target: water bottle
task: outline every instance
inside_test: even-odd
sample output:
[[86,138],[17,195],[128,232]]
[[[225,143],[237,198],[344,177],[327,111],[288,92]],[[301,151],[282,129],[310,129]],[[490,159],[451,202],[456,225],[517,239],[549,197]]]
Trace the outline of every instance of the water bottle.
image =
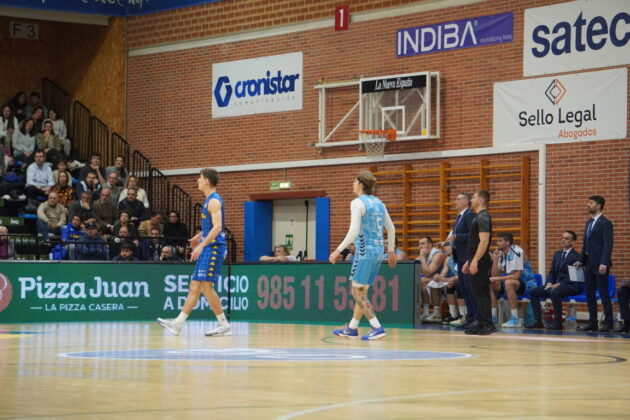
[[570,303],[567,314],[567,328],[571,330],[572,330],[576,329],[577,321],[576,310],[575,306],[571,303]]
[[545,303],[543,318],[545,326],[548,328],[552,327],[554,323],[554,311],[552,307],[549,303]]

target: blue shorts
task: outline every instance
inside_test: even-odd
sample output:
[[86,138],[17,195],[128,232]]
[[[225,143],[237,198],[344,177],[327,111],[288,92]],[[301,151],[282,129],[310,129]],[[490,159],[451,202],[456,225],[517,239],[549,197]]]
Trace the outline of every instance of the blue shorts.
[[202,251],[200,256],[196,263],[194,271],[192,276],[192,280],[201,281],[208,281],[216,283],[220,275],[223,262],[225,256],[226,246],[221,244],[207,245]]
[[352,265],[350,280],[361,284],[370,286],[374,283],[375,279],[378,274],[382,264],[382,258],[376,259],[354,259]]

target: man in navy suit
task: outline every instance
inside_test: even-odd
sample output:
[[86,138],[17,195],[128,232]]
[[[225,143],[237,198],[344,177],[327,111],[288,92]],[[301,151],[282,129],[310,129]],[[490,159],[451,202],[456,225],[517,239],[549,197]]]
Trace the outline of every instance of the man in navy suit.
[[453,255],[457,264],[458,274],[457,292],[459,299],[463,297],[466,305],[466,317],[452,322],[451,325],[455,327],[468,326],[477,319],[477,310],[475,301],[473,297],[470,282],[469,275],[464,273],[462,268],[468,259],[468,241],[469,233],[475,214],[470,208],[471,204],[471,195],[467,193],[459,193],[454,202],[455,208],[458,212],[452,232],[447,241],[451,241],[453,245]]
[[568,296],[576,295],[580,293],[580,284],[570,280],[568,270],[568,265],[572,265],[579,260],[579,255],[573,248],[574,244],[577,239],[576,232],[569,230],[565,230],[562,235],[562,249],[558,251],[554,254],[550,270],[544,286],[533,288],[530,292],[530,297],[535,319],[533,323],[525,327],[528,328],[543,328],[540,300],[550,298],[553,303],[555,321],[550,329],[557,330],[562,330],[562,299]]
[[611,301],[608,290],[608,275],[612,262],[611,257],[613,246],[613,225],[602,213],[606,200],[600,195],[593,195],[588,200],[587,207],[591,217],[585,227],[582,253],[579,260],[574,265],[579,266],[585,265],[585,280],[586,294],[589,313],[589,322],[584,326],[577,329],[581,331],[591,331],[595,332],[598,330],[597,313],[596,288],[599,292],[604,310],[605,319],[599,331],[608,332],[613,326],[613,313]]

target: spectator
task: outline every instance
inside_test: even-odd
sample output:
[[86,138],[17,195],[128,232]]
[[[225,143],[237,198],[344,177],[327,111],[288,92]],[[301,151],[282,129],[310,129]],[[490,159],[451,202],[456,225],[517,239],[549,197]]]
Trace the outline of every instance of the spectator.
[[133,245],[127,241],[121,242],[119,254],[112,259],[112,261],[137,261],[138,259],[133,254]]
[[150,230],[155,228],[159,230],[161,235],[164,229],[164,227],[161,222],[162,222],[162,216],[161,212],[155,211],[151,211],[151,215],[149,219],[145,220],[140,223],[138,228],[138,232],[141,237],[146,236],[150,233]]
[[8,230],[6,226],[0,226],[0,260],[16,259],[16,256],[14,247],[14,243],[8,235]]
[[511,313],[510,319],[501,325],[504,328],[511,328],[523,326],[522,322],[519,318],[517,297],[526,293],[537,286],[531,265],[525,254],[524,250],[513,243],[513,236],[509,233],[498,233],[497,248],[492,255],[493,266],[492,264],[490,283],[490,294],[493,322],[496,323],[497,318],[496,297],[496,293],[503,291],[508,299],[510,305]]
[[85,190],[81,195],[79,200],[72,202],[68,210],[70,220],[75,216],[79,216],[85,224],[90,223],[96,223],[96,218],[91,201],[91,193]]
[[159,260],[160,254],[162,249],[164,245],[161,238],[161,232],[159,228],[151,228],[149,237],[142,240],[141,244],[142,250],[142,259],[149,261],[155,261]]
[[135,189],[137,193],[136,196],[138,200],[142,202],[145,208],[149,209],[149,203],[147,195],[144,189],[139,187],[139,182],[138,178],[132,175],[128,177],[126,188],[122,190],[119,199],[119,203],[127,197],[129,189]]
[[68,184],[71,185],[73,184],[73,179],[71,174],[68,170],[68,162],[67,158],[62,157],[58,162],[57,164],[57,168],[53,171],[53,177],[56,184],[58,181],[58,176],[60,172],[64,172],[67,174],[68,180]]
[[[399,242],[397,236],[395,239],[395,253],[397,261],[405,261],[409,260],[408,254],[403,250],[404,249],[399,248]],[[383,256],[383,261],[387,261],[388,257],[388,253],[386,251]]]
[[185,224],[181,223],[179,213],[176,211],[170,211],[167,222],[164,226],[163,233],[166,244],[176,247],[177,254],[181,256],[185,255],[185,250],[189,236],[188,228]]
[[108,251],[106,241],[98,234],[97,225],[92,222],[85,223],[86,234],[77,248],[77,260],[108,260]]
[[9,104],[11,107],[13,113],[18,120],[19,121],[23,121],[26,117],[27,96],[25,92],[18,92],[14,98]]
[[40,96],[38,92],[32,92],[30,95],[30,100],[28,104],[26,104],[25,108],[26,118],[30,118],[36,113],[37,109],[42,109],[42,116],[48,114],[46,107],[42,104]]
[[95,215],[96,221],[100,231],[104,233],[111,233],[115,224],[118,219],[118,208],[116,203],[112,198],[112,191],[108,188],[104,188],[101,192],[100,199],[94,202],[92,207]]
[[2,108],[2,114],[0,118],[0,143],[2,144],[0,152],[6,153],[8,152],[10,156],[12,144],[13,133],[17,130],[19,130],[19,124],[17,118],[13,114],[10,106],[5,104]]
[[52,162],[54,166],[63,155],[63,151],[61,139],[53,132],[53,123],[49,120],[45,120],[43,124],[43,128],[42,132],[36,134],[36,149],[44,151],[46,155],[47,161]]
[[34,124],[33,131],[35,134],[41,132],[43,128],[44,117],[45,113],[44,112],[44,108],[38,106],[30,117],[27,117],[34,121]]
[[118,176],[118,186],[122,187],[122,186],[126,185],[127,180],[128,176],[128,172],[125,166],[125,159],[121,156],[117,156],[115,160],[115,164],[106,168],[106,175],[112,172],[116,172]]
[[44,152],[37,150],[34,155],[34,162],[29,165],[27,169],[26,191],[27,195],[30,200],[35,200],[38,195],[48,195],[55,184],[54,181],[51,168],[45,162],[45,157]]
[[130,213],[126,210],[119,210],[119,217],[118,221],[114,224],[113,231],[113,235],[120,236],[119,230],[123,227],[127,228],[128,234],[130,238],[137,239],[138,235],[136,226],[130,221]]
[[65,256],[61,259],[66,259],[66,255],[69,260],[77,260],[77,255],[76,251],[77,243],[82,241],[85,235],[81,228],[83,221],[79,215],[75,215],[70,218],[69,223],[62,227],[61,232],[61,238]]
[[35,149],[35,140],[34,121],[30,120],[25,120],[20,129],[14,131],[12,140],[13,154],[16,161],[21,161],[27,164],[31,163],[33,160],[33,153]]
[[119,210],[125,210],[129,212],[130,218],[130,222],[137,226],[139,225],[142,220],[144,220],[145,208],[142,202],[137,199],[137,191],[131,187],[128,191],[126,198],[119,202]]
[[97,172],[91,170],[86,173],[85,179],[77,183],[76,186],[75,191],[77,198],[80,198],[83,192],[90,192],[91,201],[95,201],[99,199],[102,187],[97,178]]
[[101,185],[106,183],[106,174],[105,169],[101,165],[101,155],[97,152],[93,152],[91,155],[90,160],[88,165],[86,165],[80,170],[79,181],[85,180],[89,172],[93,172],[96,174],[96,178],[99,184]]
[[[423,306],[423,314],[420,319],[430,322],[442,322],[440,310],[440,288],[431,288],[431,298],[426,289],[432,281],[434,276],[441,271],[447,255],[441,250],[433,246],[433,240],[427,236],[422,236],[419,241],[419,247],[420,253],[417,259],[420,263],[419,268],[423,285],[421,290]],[[433,314],[429,315],[430,303],[433,303]]]
[[139,252],[139,241],[135,239],[130,235],[128,226],[120,226],[120,227],[117,233],[111,240],[109,246],[110,251],[110,255],[119,255],[120,251],[121,245],[126,242],[132,246],[133,253],[138,259],[142,258]]
[[174,250],[173,252],[173,247],[169,245],[164,245],[161,250],[160,252],[159,261],[174,261],[175,259]]
[[259,261],[266,262],[281,262],[296,261],[296,258],[290,254],[288,249],[286,245],[277,245],[274,249],[274,256],[261,256]]
[[[68,208],[75,199],[75,194],[74,190],[70,184],[69,173],[64,171],[58,174],[57,183],[53,186],[51,191],[56,192],[59,196],[59,203]],[[53,173],[53,180],[54,178],[54,171]]]
[[102,189],[109,188],[111,192],[111,197],[114,202],[117,203],[119,202],[119,197],[121,192],[121,188],[118,184],[118,176],[116,172],[109,172],[107,175],[107,183],[103,184]]
[[67,136],[67,127],[65,122],[58,113],[56,109],[51,108],[47,114],[48,118],[52,123],[54,132],[61,140],[64,155],[70,156],[71,148],[71,143]]
[[65,225],[67,210],[59,202],[59,195],[53,191],[48,196],[48,200],[40,205],[37,210],[37,231],[41,233],[44,241],[49,241],[49,233],[60,234],[61,232],[61,228]]
[[575,251],[573,247],[577,237],[575,232],[568,230],[562,233],[562,249],[555,253],[552,262],[551,267],[544,286],[534,287],[530,292],[530,298],[534,315],[534,320],[533,324],[527,325],[526,328],[543,328],[540,300],[543,299],[551,298],[554,309],[554,323],[549,329],[560,330],[563,328],[562,323],[562,299],[569,296],[580,294],[580,284],[570,280],[568,269],[568,265],[572,265],[579,260],[579,254]]

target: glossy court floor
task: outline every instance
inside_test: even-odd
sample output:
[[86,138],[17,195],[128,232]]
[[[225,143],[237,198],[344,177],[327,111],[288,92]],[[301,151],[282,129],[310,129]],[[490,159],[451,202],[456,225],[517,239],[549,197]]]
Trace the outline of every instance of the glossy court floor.
[[119,419],[139,418],[162,419],[449,419],[630,419],[630,337],[590,334],[499,333],[485,337],[466,336],[462,332],[436,329],[388,329],[388,337],[381,341],[363,342],[333,337],[330,326],[314,325],[235,323],[233,337],[207,338],[202,333],[214,323],[189,321],[179,337],[172,336],[153,322],[88,323],[0,325],[0,418]]

